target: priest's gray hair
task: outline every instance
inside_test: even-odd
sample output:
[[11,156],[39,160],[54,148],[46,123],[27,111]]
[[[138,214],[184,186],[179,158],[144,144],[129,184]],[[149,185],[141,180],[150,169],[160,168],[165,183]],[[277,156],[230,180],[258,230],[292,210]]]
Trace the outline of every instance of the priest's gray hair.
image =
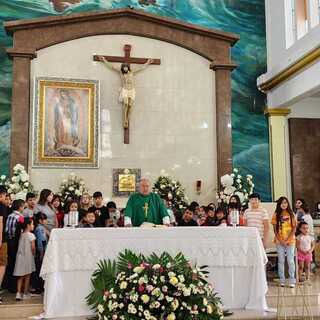
[[150,179],[146,177],[141,177],[139,180],[139,184],[144,181],[149,182],[149,185],[151,183]]

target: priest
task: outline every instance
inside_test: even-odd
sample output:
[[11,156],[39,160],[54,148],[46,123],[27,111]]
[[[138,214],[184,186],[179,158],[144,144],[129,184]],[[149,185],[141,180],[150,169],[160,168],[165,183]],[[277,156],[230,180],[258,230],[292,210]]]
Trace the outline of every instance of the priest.
[[158,194],[151,192],[150,187],[150,181],[145,178],[141,178],[139,185],[139,192],[131,195],[128,201],[125,209],[125,213],[124,222],[126,227],[132,227],[130,226],[139,227],[145,222],[151,223],[156,225],[163,224],[169,226],[170,222],[168,213],[163,201]]

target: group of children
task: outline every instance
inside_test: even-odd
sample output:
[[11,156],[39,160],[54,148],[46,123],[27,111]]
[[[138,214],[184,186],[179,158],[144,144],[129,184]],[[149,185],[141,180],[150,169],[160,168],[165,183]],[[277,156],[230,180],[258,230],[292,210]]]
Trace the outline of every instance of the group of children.
[[[4,288],[16,293],[16,300],[28,299],[33,295],[43,293],[43,281],[39,276],[43,259],[50,234],[52,229],[70,226],[75,226],[85,228],[117,226],[123,226],[123,220],[114,202],[109,202],[105,207],[101,192],[95,192],[93,195],[93,203],[89,194],[84,194],[80,200],[71,198],[64,199],[65,203],[63,207],[61,199],[58,195],[54,195],[49,189],[43,189],[40,194],[38,202],[35,193],[28,193],[26,196],[26,201],[18,199],[11,202],[6,189],[4,186],[0,186],[0,285]],[[0,304],[3,300],[0,296]]]
[[315,248],[315,243],[313,229],[313,220],[303,200],[299,198],[296,202],[296,214],[292,209],[287,198],[285,197],[280,197],[277,202],[276,209],[271,222],[273,226],[275,235],[275,241],[277,246],[278,260],[278,272],[281,286],[285,286],[285,257],[287,258],[289,278],[289,286],[294,289],[296,281],[296,268],[295,257],[297,257],[298,265],[298,280],[302,282],[306,280],[309,285],[310,283],[310,275],[311,263],[313,259],[313,252]]
[[[124,223],[124,212],[118,210],[115,203],[111,201],[104,205],[101,191],[93,193],[93,203],[89,194],[84,194],[79,200],[71,198],[65,199],[63,205],[60,197],[48,189],[43,189],[40,194],[38,202],[34,193],[28,193],[25,200],[14,200],[10,205],[5,187],[0,186],[0,286],[5,275],[3,286],[12,292],[16,292],[16,300],[29,299],[30,292],[38,294],[43,291],[43,281],[39,275],[48,240],[52,229],[70,226],[76,226],[85,228],[102,227],[122,227]],[[276,210],[272,217],[271,222],[273,226],[278,255],[278,271],[281,285],[285,286],[285,278],[284,265],[286,256],[289,269],[289,286],[294,288],[296,279],[295,265],[296,247],[299,266],[299,281],[304,280],[303,275],[305,273],[305,280],[309,280],[312,255],[315,245],[313,237],[313,221],[302,198],[296,201],[296,215],[292,210],[287,198],[281,197],[277,202]],[[167,207],[172,226],[211,226],[222,227],[230,225],[230,216],[232,211],[237,210],[239,214],[239,225],[257,228],[263,243],[266,248],[270,223],[267,211],[261,208],[259,194],[255,193],[249,196],[249,208],[244,209],[238,196],[232,195],[227,208],[220,207],[216,208],[213,203],[200,207],[197,202],[192,202],[184,211],[181,216],[175,215],[167,203]]]
[[[271,223],[274,233],[274,241],[276,245],[278,257],[278,273],[280,280],[280,285],[285,287],[285,259],[287,258],[289,278],[289,286],[294,289],[296,281],[296,257],[298,262],[298,277],[299,281],[307,281],[310,285],[310,271],[315,247],[313,219],[303,199],[296,200],[296,212],[292,211],[289,201],[286,197],[280,197],[277,202],[276,209],[271,219]],[[270,222],[267,211],[261,207],[260,198],[259,194],[255,193],[249,196],[249,208],[242,208],[238,196],[231,196],[228,207],[215,209],[214,204],[210,204],[206,207],[201,207],[195,202],[190,205],[185,211],[178,225],[181,226],[225,226],[230,225],[230,212],[235,209],[240,212],[239,226],[247,226],[257,228],[264,246],[266,249],[267,245]]]

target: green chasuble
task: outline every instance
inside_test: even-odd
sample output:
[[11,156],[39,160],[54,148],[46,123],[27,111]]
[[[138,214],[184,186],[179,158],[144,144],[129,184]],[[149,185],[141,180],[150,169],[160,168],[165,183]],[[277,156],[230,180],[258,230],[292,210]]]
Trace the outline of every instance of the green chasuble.
[[130,217],[132,222],[132,226],[139,226],[145,222],[156,224],[162,224],[162,219],[168,215],[167,210],[162,199],[160,198],[158,194],[152,193],[145,196],[139,193],[135,193],[130,196],[125,211],[125,216]]

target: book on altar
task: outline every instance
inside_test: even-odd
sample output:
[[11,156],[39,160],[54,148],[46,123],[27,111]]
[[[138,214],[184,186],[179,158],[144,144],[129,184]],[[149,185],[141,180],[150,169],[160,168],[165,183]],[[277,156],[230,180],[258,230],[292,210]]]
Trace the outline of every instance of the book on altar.
[[168,227],[164,225],[159,225],[148,222],[145,222],[139,227],[144,228],[159,228]]

